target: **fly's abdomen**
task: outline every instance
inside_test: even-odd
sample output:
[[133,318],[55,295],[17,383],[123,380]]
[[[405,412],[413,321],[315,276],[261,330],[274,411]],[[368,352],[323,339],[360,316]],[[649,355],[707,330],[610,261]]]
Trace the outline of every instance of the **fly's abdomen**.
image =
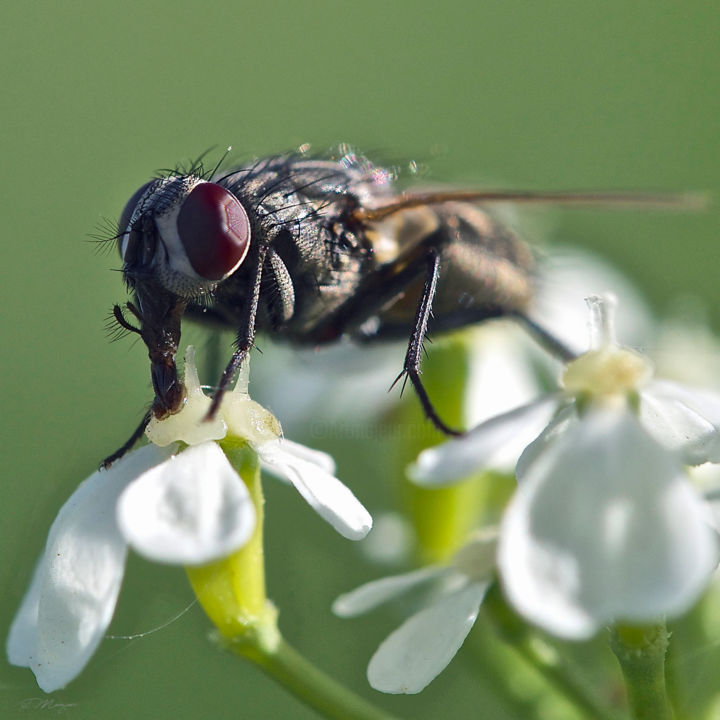
[[434,302],[435,315],[469,312],[481,314],[476,319],[525,310],[533,293],[533,256],[529,246],[484,212],[474,207],[458,203],[441,208],[438,213],[442,219],[442,232],[449,235],[449,241],[443,244],[440,251],[441,273]]
[[398,213],[393,221],[397,255],[386,265],[392,274],[404,274],[408,280],[394,299],[378,313],[378,337],[406,337],[412,326],[420,295],[424,287],[428,252],[434,251],[440,255],[440,269],[436,292],[433,301],[433,316],[429,325],[431,330],[450,330],[490,318],[525,311],[533,295],[533,256],[529,246],[480,209],[465,203],[448,203],[439,206],[419,208]]

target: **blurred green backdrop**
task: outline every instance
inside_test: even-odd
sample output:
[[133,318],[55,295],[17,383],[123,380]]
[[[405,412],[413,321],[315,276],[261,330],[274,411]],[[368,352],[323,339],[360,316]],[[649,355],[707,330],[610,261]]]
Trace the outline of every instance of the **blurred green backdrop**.
[[[487,1],[435,2],[231,2],[227,0],[99,3],[5,1],[0,10],[3,109],[0,139],[2,163],[2,434],[0,626],[3,638],[58,507],[101,458],[124,440],[150,396],[147,360],[143,347],[107,342],[102,325],[112,303],[125,298],[116,254],[97,255],[87,238],[106,217],[115,220],[130,194],[156,170],[230,144],[239,158],[287,150],[307,141],[317,150],[345,141],[370,154],[427,164],[430,180],[461,184],[546,189],[626,188],[719,190],[720,12],[716,1],[656,2]],[[336,621],[328,611],[333,596],[378,573],[352,547],[317,520],[290,491],[268,484],[268,564],[270,595],[278,601],[285,635],[317,663],[404,717],[504,717],[461,658],[419,698],[384,698],[366,688],[363,669],[373,649],[393,624],[389,615],[375,625]],[[219,655],[204,639],[209,624],[196,606],[165,629],[135,641],[107,640],[81,679],[52,697],[74,718],[313,717],[251,667]],[[718,207],[697,215],[568,211],[552,213],[557,240],[594,248],[634,277],[660,311],[679,294],[698,294],[706,303],[716,325],[720,320]],[[192,600],[183,573],[132,559],[112,633],[132,635],[168,621]],[[31,673],[2,664],[0,717],[49,717]],[[387,499],[369,466],[340,459],[341,475],[373,511]]]

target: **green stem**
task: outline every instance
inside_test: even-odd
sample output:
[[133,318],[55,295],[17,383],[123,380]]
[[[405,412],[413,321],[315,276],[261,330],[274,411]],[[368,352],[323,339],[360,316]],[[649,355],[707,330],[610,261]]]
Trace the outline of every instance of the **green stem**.
[[478,679],[486,693],[493,696],[496,700],[512,717],[527,720],[538,717],[538,708],[535,698],[517,691],[516,677],[514,672],[509,672],[508,668],[516,669],[517,659],[510,648],[494,633],[492,627],[485,628],[489,631],[484,633],[477,623],[463,648],[470,652],[461,656],[473,661],[475,668],[482,668],[482,673]]
[[542,641],[536,637],[527,636],[520,645],[515,647],[516,651],[534,668],[544,677],[546,681],[558,691],[577,708],[583,717],[592,718],[599,720],[618,720],[621,715],[605,708],[594,698],[589,695],[587,689],[574,677],[568,673],[566,667],[554,660],[548,661],[547,653],[543,652],[539,645]]
[[[595,698],[590,695],[587,688],[577,680],[560,661],[553,647],[547,646],[539,636],[533,632],[512,612],[503,599],[499,587],[495,583],[486,596],[483,606],[496,629],[510,647],[544,678],[553,688],[574,705],[582,717],[598,720],[618,720],[620,715],[608,709]],[[665,720],[661,716],[657,720]]]
[[674,716],[666,690],[665,677],[665,659],[668,643],[668,634],[664,622],[652,626],[638,627],[616,625],[611,632],[611,647],[619,662],[626,685],[630,709],[635,720],[671,720]]
[[195,592],[203,608],[216,627],[216,643],[236,655],[249,659],[296,697],[328,718],[340,720],[391,720],[392,716],[380,710],[341,685],[314,666],[284,641],[277,627],[277,611],[266,598],[263,544],[263,499],[258,455],[241,439],[227,436],[220,444],[235,469],[248,487],[256,511],[256,525],[252,536],[245,545],[228,557],[202,566],[188,567],[186,571]]
[[273,636],[271,642],[267,642],[260,636],[253,638],[247,636],[236,640],[229,640],[219,636],[218,641],[223,647],[234,654],[250,660],[297,698],[326,717],[338,720],[393,720],[394,716],[383,711],[354,693],[327,675],[311,663],[277,634]]

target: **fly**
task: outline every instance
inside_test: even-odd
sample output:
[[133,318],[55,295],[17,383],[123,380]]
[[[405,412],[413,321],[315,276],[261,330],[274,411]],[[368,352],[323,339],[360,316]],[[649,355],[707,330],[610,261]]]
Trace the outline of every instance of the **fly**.
[[205,173],[198,166],[153,179],[135,191],[121,215],[117,235],[124,279],[134,299],[112,310],[118,325],[142,338],[148,350],[155,400],[128,441],[102,463],[106,467],[127,452],[143,433],[152,416],[160,420],[182,409],[186,392],[175,363],[183,317],[235,330],[235,347],[214,394],[208,417],[213,417],[258,331],[300,345],[322,345],[346,336],[359,341],[408,338],[408,347],[399,380],[411,382],[430,421],[446,435],[462,434],[440,419],[420,380],[420,366],[423,341],[429,331],[446,331],[499,316],[515,317],[560,357],[569,357],[569,351],[531,320],[527,312],[534,290],[533,254],[526,243],[476,205],[495,202],[688,206],[688,197],[644,194],[489,191],[401,192],[394,187],[393,173],[349,153],[338,159],[314,159],[301,153],[272,156],[224,173]]

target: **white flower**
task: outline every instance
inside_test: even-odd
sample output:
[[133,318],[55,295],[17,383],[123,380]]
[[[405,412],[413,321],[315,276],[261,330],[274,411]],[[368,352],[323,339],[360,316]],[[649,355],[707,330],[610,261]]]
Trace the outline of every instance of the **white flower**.
[[[577,399],[618,397],[624,393],[637,393],[641,420],[646,430],[665,446],[680,453],[684,463],[694,465],[706,462],[720,462],[720,393],[688,387],[678,383],[651,379],[652,369],[648,360],[635,352],[617,347],[611,322],[606,316],[605,300],[595,296],[589,299],[595,316],[590,350],[566,367],[563,378],[564,389],[538,398],[485,421],[463,436],[423,451],[408,471],[410,478],[418,484],[435,486],[460,480],[479,469],[496,468],[498,455],[504,453],[508,445],[526,447],[543,431],[539,440],[549,440],[577,418]],[[518,467],[518,473],[530,457],[527,450]]]
[[686,610],[704,588],[717,563],[717,540],[706,504],[690,483],[683,464],[719,461],[720,396],[666,382],[650,381],[650,365],[642,356],[615,346],[606,300],[592,298],[591,350],[568,365],[563,376],[565,390],[486,422],[468,436],[422,453],[413,469],[415,477],[428,484],[466,475],[469,468],[481,466],[496,450],[494,445],[519,434],[528,440],[543,419],[552,416],[548,425],[527,447],[516,465],[519,487],[506,512],[500,531],[498,563],[503,586],[510,602],[525,616],[550,632],[569,638],[587,638],[611,620],[641,622]]
[[250,398],[247,392],[248,378],[248,364],[242,370],[233,392],[226,394],[219,412],[214,422],[208,423],[203,421],[211,402],[203,393],[195,368],[193,350],[188,348],[185,367],[186,405],[182,412],[161,421],[152,420],[147,430],[148,437],[156,444],[163,446],[179,440],[189,443],[195,443],[224,438],[227,433],[244,439],[259,456],[262,468],[275,476],[290,482],[312,508],[346,538],[356,540],[365,537],[372,525],[372,518],[351,492],[334,476],[335,463],[329,455],[282,438],[280,426],[272,414]]
[[[40,687],[48,693],[62,687],[79,674],[97,647],[112,618],[124,572],[128,546],[152,561],[182,565],[200,565],[228,555],[247,543],[255,527],[255,510],[246,486],[215,441],[229,433],[246,440],[257,453],[263,467],[291,482],[312,507],[346,538],[361,539],[371,529],[371,517],[353,495],[333,475],[335,465],[329,456],[280,438],[276,419],[245,394],[246,382],[227,396],[216,421],[208,423],[201,422],[211,402],[201,391],[190,348],[185,360],[188,402],[182,412],[149,426],[148,435],[155,443],[130,453],[106,470],[97,471],[82,483],[61,509],[50,530],[46,548],[36,568],[32,583],[12,624],[6,644],[10,663],[32,669]],[[192,445],[177,454],[177,439]]]
[[675,616],[688,608],[704,588],[717,563],[717,544],[707,507],[691,485],[677,455],[659,444],[643,427],[633,412],[594,408],[544,447],[519,478],[520,485],[502,520],[498,561],[503,587],[511,604],[527,618],[556,635],[576,639],[588,638],[610,621],[646,622],[664,614]]
[[[207,442],[172,458],[173,446],[161,449],[151,444],[130,454],[106,471],[97,471],[82,483],[61,509],[50,530],[45,550],[38,563],[31,585],[14,620],[7,641],[7,655],[12,664],[28,667],[35,673],[39,686],[48,693],[62,687],[79,674],[97,647],[112,618],[122,580],[129,541],[140,552],[162,562],[196,563],[230,552],[245,542],[254,529],[255,513],[247,489],[216,444]],[[186,486],[184,481],[200,468],[203,481],[211,485],[208,494]],[[154,495],[151,507],[135,501],[144,495],[147,501]],[[160,519],[158,528],[145,523]],[[173,478],[179,476],[182,481],[173,487]],[[131,508],[143,515],[132,517]]]
[[414,592],[425,596],[424,608],[414,614],[384,640],[371,658],[367,671],[369,683],[378,691],[395,694],[412,694],[420,692],[448,665],[461,646],[473,625],[490,582],[494,561],[496,541],[496,533],[486,533],[475,538],[458,551],[451,565],[430,567],[373,581],[337,598],[333,605],[333,612],[340,617],[351,617],[365,613],[391,600]]

